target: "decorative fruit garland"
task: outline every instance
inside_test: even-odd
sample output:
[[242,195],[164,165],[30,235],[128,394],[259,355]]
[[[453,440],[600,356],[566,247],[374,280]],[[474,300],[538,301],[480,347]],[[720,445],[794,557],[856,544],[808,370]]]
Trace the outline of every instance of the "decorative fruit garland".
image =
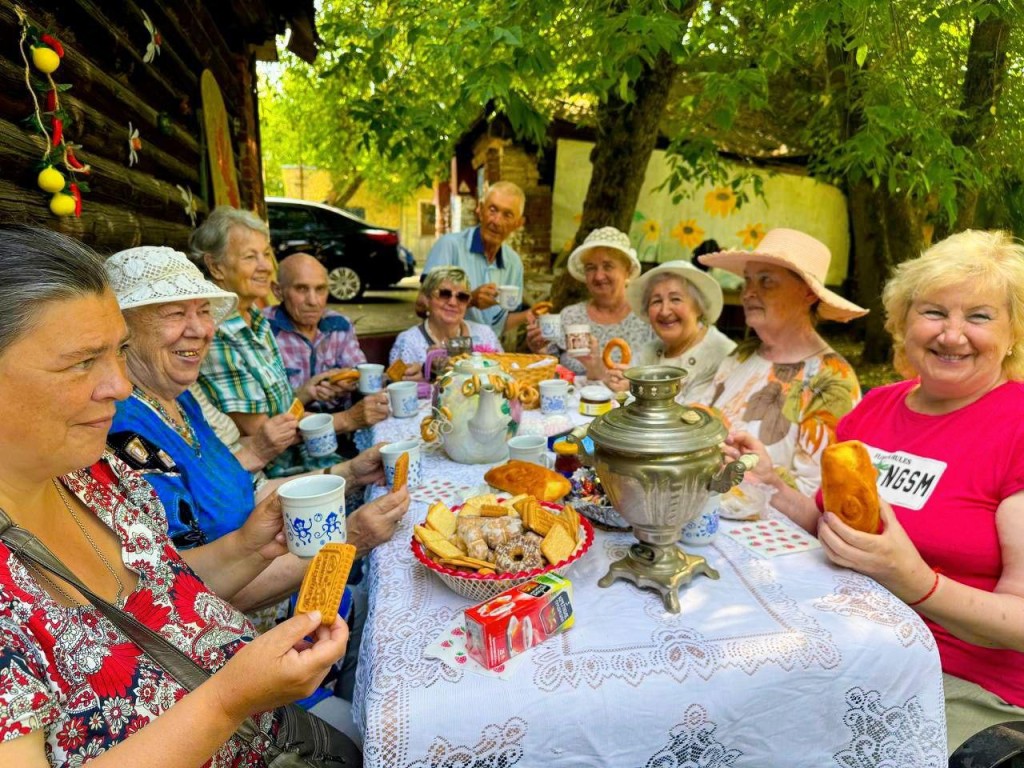
[[[25,82],[34,103],[34,112],[27,120],[44,138],[45,150],[39,165],[37,184],[44,191],[52,195],[49,205],[51,212],[58,216],[81,216],[82,192],[88,192],[88,185],[77,176],[89,174],[91,169],[74,155],[80,146],[69,142],[63,132],[68,115],[61,107],[59,94],[70,89],[70,84],[56,84],[51,74],[57,70],[64,55],[64,48],[53,35],[42,32],[30,25],[24,11],[16,5],[15,10],[20,20],[21,30],[19,48],[24,64]],[[46,77],[46,83],[33,85],[32,66]],[[57,167],[63,165],[70,177],[70,182]],[[39,93],[44,95],[45,104],[40,103]]]

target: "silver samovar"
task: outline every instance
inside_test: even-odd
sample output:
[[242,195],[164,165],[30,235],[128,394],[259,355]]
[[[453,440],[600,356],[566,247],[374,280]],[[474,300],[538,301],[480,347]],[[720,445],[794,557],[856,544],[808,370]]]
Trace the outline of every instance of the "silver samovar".
[[720,576],[701,556],[685,553],[678,544],[683,526],[699,516],[711,493],[723,493],[741,481],[745,470],[752,464],[745,455],[742,460],[724,463],[720,446],[728,434],[722,422],[705,410],[682,406],[673,401],[687,372],[672,366],[633,367],[625,372],[634,401],[595,419],[589,426],[576,429],[570,439],[579,442],[588,434],[594,445],[592,453],[583,452],[583,461],[593,466],[613,507],[631,524],[637,542],[631,546],[626,556],[613,563],[598,585],[606,588],[619,578],[660,591],[666,609],[677,614],[680,610],[678,590],[700,572],[715,580]]

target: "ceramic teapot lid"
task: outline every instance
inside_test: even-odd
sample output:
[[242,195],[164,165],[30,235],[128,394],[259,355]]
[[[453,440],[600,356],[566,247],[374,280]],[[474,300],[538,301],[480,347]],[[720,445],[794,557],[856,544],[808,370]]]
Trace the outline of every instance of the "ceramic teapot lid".
[[630,382],[630,390],[636,400],[596,418],[590,425],[587,434],[593,439],[596,449],[631,455],[647,455],[674,456],[716,447],[726,439],[727,431],[721,421],[705,409],[681,405],[675,402],[685,370],[671,366],[645,366],[628,369],[624,375]]
[[499,372],[502,370],[500,364],[493,360],[483,357],[479,352],[474,352],[464,359],[459,361],[455,366],[455,370],[461,372],[473,373],[486,372]]

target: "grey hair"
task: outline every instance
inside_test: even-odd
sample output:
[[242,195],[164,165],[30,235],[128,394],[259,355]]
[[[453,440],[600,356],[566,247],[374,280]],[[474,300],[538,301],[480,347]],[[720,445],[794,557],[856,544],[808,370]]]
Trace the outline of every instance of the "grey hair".
[[461,268],[448,266],[435,268],[426,274],[421,285],[420,292],[425,296],[431,296],[440,286],[442,282],[447,281],[463,286],[467,290],[469,290],[470,284],[467,273]]
[[192,232],[189,241],[189,258],[208,274],[204,258],[208,254],[219,264],[226,253],[231,231],[234,227],[243,227],[263,234],[269,241],[270,237],[269,229],[266,223],[253,213],[224,205],[215,208],[201,225]]
[[68,236],[43,228],[16,227],[0,229],[0,305],[4,308],[0,315],[0,353],[4,352],[23,335],[31,330],[42,308],[49,302],[102,294],[109,289],[103,258],[86,245]]
[[677,273],[665,271],[654,275],[649,279],[644,287],[641,304],[645,310],[649,307],[651,295],[655,287],[670,280],[681,282],[689,296],[693,299],[697,307],[700,321],[706,320],[708,309],[704,297],[694,284]]

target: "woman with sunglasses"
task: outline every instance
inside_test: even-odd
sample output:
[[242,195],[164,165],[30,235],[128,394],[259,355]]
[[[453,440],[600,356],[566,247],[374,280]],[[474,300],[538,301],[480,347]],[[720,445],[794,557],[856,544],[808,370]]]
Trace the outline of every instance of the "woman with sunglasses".
[[426,317],[422,322],[398,335],[390,353],[389,363],[399,359],[407,363],[423,364],[429,350],[445,346],[448,340],[458,337],[472,337],[474,348],[482,347],[495,352],[503,352],[500,342],[491,327],[464,319],[471,298],[469,278],[463,269],[456,267],[438,267],[428,272],[421,283],[420,300],[426,307]]

